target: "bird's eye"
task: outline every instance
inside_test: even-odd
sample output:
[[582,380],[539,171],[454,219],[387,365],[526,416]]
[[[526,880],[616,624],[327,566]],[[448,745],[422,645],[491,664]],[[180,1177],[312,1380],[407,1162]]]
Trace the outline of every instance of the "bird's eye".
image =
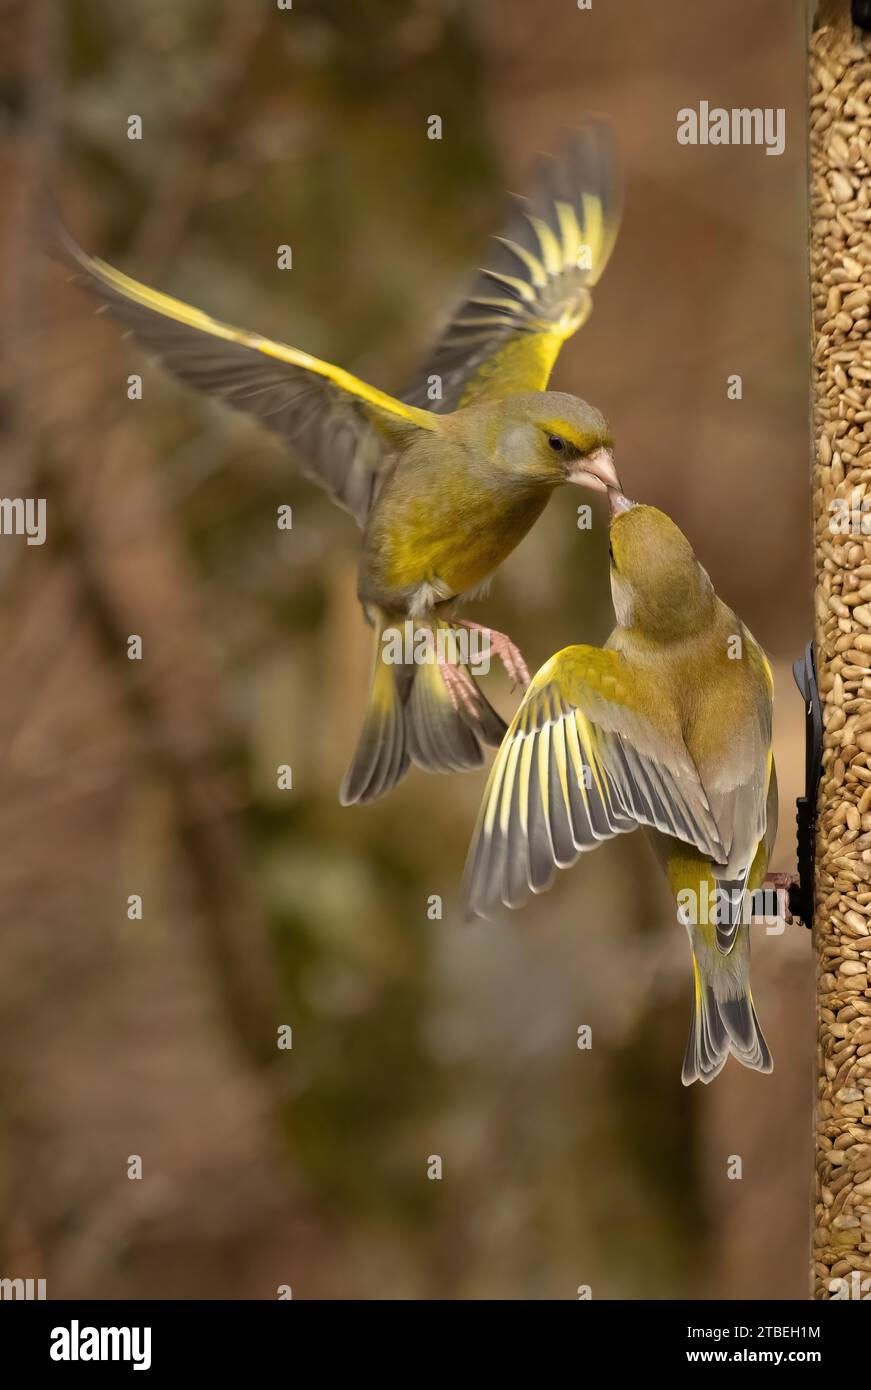
[[550,449],[556,453],[562,452],[565,448],[565,441],[559,436],[552,434],[548,436],[547,441]]
[[614,564],[614,557],[613,546],[609,541],[609,558],[612,565]]

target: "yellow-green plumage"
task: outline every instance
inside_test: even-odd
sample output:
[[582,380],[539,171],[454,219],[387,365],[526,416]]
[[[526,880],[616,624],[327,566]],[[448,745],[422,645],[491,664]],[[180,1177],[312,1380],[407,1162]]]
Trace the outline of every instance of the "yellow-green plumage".
[[[589,117],[556,159],[540,162],[530,201],[517,207],[474,285],[415,382],[400,400],[337,367],[290,346],[221,322],[88,256],[62,231],[61,255],[109,311],[186,383],[249,412],[291,445],[304,472],[353,513],[364,531],[359,586],[364,611],[378,632],[399,618],[420,621],[435,631],[444,605],[481,586],[533,525],[554,488],[565,481],[617,482],[610,459],[610,432],[600,413],[577,398],[545,391],[561,346],[591,313],[591,292],[609,259],[620,221],[613,141],[607,123]],[[394,784],[412,761],[442,770],[481,765],[483,742],[497,741],[505,727],[470,681],[474,712],[437,697],[428,676],[414,699],[415,670],[379,669],[378,649],[367,725],[342,790],[343,801],[369,800]],[[564,423],[557,454],[548,442],[554,418]],[[426,729],[410,727],[416,717],[429,721]]]
[[716,876],[710,860],[699,851],[671,837],[648,832],[648,837],[666,872],[672,892],[679,907],[684,899],[701,903],[704,894],[709,904],[705,922],[686,924],[692,952],[694,995],[694,1010],[682,1072],[685,1085],[699,1079],[707,1084],[722,1068],[731,1050],[746,1067],[770,1072],[773,1062],[758,1021],[749,982],[750,926],[745,920],[753,894],[764,882],[777,825],[777,781],[772,758],[766,808],[766,826],[745,881],[735,892],[733,906],[724,898],[722,881]]
[[[598,411],[565,393],[541,392],[514,396],[498,403],[479,404],[438,419],[437,428],[413,440],[384,482],[364,528],[359,590],[361,601],[393,614],[422,611],[431,605],[419,602],[418,588],[436,584],[442,603],[474,589],[488,579],[534,524],[556,487],[566,481],[566,464],[611,445],[610,430]],[[565,454],[556,462],[546,440],[555,435],[566,442]]]
[[[514,907],[549,886],[556,867],[566,867],[606,838],[646,826],[685,918],[692,900],[697,907],[686,919],[698,981],[694,1018],[683,1073],[685,1082],[712,1079],[731,1051],[747,1066],[768,1071],[771,1063],[749,993],[748,897],[764,878],[777,821],[777,791],[771,747],[772,681],[765,655],[743,624],[718,598],[682,532],[662,512],[616,498],[611,528],[612,589],[618,622],[605,648],[573,646],[552,657],[534,678],[496,756],[486,790],[466,869],[465,894],[470,912],[484,914],[500,902]],[[709,924],[706,904],[713,890],[723,920]]]

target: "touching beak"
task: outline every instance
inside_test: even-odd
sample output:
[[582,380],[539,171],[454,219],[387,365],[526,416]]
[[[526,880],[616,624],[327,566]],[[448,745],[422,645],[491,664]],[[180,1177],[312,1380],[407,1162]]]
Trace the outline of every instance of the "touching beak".
[[621,484],[615,470],[612,450],[601,445],[591,453],[575,461],[570,467],[567,475],[568,481],[589,487],[597,491],[608,491],[614,490],[622,494]]
[[608,498],[610,514],[612,520],[622,513],[634,507],[636,504],[625,496],[619,489],[614,489],[608,488]]

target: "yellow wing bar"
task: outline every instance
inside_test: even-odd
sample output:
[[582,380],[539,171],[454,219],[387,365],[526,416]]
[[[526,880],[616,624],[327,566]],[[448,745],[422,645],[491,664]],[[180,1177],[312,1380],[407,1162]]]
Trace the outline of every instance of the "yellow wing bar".
[[63,259],[116,319],[126,326],[143,346],[185,383],[253,415],[297,450],[302,471],[332,493],[363,524],[379,477],[399,441],[412,430],[439,428],[433,414],[397,399],[336,366],[296,348],[229,325],[184,302],[141,283],[82,250],[62,229],[59,234]]
[[541,892],[550,885],[555,867],[566,867],[602,840],[646,824],[693,844],[716,862],[724,853],[705,791],[681,736],[643,677],[618,652],[576,645],[553,657],[534,678],[493,763],[466,867],[465,898],[470,913],[483,915],[500,902],[518,907],[530,893]]
[[442,399],[432,404],[440,412],[487,400],[498,400],[512,394],[545,389],[562,344],[584,324],[592,309],[591,288],[598,282],[610,256],[619,228],[620,204],[616,154],[610,125],[592,116],[567,138],[558,157],[540,159],[529,201],[516,208],[492,255],[406,399],[423,404],[433,375],[441,377]]

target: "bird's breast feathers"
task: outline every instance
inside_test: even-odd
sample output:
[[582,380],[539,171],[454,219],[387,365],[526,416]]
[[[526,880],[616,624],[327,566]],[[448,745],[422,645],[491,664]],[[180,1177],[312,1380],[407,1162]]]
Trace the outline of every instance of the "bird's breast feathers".
[[383,596],[414,593],[429,585],[441,600],[482,586],[527,533],[547,503],[549,493],[541,489],[520,490],[485,486],[473,476],[458,477],[452,471],[440,478],[436,465],[427,489],[395,487],[385,490],[364,542],[364,571]]

